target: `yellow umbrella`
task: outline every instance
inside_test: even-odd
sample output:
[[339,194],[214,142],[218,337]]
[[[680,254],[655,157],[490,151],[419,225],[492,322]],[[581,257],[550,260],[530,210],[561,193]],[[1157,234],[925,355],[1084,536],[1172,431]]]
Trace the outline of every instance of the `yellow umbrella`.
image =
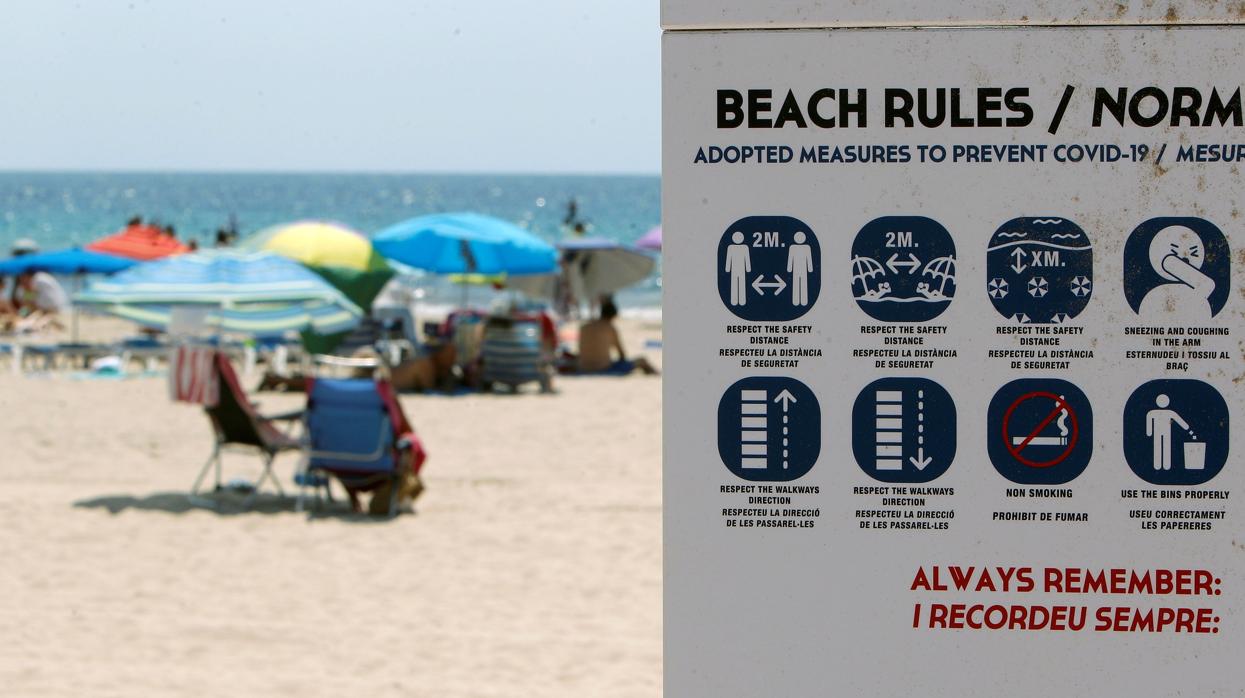
[[243,243],[244,247],[267,250],[297,261],[318,273],[358,305],[366,310],[383,287],[395,273],[389,263],[375,251],[370,240],[360,233],[340,224],[321,221],[300,221],[270,227],[258,232]]

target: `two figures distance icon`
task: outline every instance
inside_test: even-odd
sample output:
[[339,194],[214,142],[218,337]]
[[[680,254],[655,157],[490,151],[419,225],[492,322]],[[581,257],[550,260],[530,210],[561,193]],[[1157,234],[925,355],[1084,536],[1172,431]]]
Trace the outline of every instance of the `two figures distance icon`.
[[719,294],[722,301],[731,312],[744,319],[758,321],[787,321],[800,317],[815,303],[820,291],[820,248],[815,234],[802,221],[784,216],[755,216],[742,219],[731,225],[723,235],[719,243],[717,272]]
[[[805,232],[797,230],[792,237],[793,243],[787,246],[786,272],[792,275],[790,303],[797,306],[805,306],[809,304],[808,289],[808,278],[814,269],[812,249],[806,242],[807,237]],[[731,238],[732,244],[727,247],[725,270],[730,276],[730,305],[738,306],[747,305],[748,285],[748,274],[752,271],[751,254],[742,231],[734,231]],[[775,295],[787,285],[780,275],[775,275],[775,284],[764,284],[764,274],[759,274],[754,282],[757,292],[763,294],[762,288],[779,288]]]

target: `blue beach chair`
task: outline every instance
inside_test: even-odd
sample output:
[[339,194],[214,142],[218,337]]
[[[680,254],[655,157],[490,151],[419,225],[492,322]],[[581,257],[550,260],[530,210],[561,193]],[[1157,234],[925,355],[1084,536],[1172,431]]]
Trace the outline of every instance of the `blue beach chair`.
[[306,486],[327,486],[327,475],[336,478],[352,496],[359,491],[384,491],[382,486],[388,485],[388,515],[396,514],[404,478],[409,474],[417,477],[427,455],[403,413],[389,382],[366,379],[309,378],[308,401],[305,416],[307,430],[304,465],[297,481],[300,485],[299,508],[303,505]]

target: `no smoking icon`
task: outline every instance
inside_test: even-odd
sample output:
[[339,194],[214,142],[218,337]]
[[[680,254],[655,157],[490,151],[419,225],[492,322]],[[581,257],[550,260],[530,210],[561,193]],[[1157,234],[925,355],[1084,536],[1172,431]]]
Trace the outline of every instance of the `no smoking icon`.
[[989,406],[987,440],[988,452],[995,469],[1007,479],[1020,484],[1054,485],[1067,483],[1081,474],[1088,464],[1092,453],[1092,409],[1084,393],[1072,383],[1057,379],[1022,379],[1008,383],[995,394]]

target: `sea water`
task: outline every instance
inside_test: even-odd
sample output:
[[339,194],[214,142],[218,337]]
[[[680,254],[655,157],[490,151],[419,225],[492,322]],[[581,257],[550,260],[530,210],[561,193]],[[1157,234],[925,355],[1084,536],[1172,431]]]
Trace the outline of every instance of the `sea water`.
[[[474,211],[506,219],[553,243],[572,234],[565,221],[572,200],[590,235],[631,243],[660,222],[660,179],[656,176],[626,176],[405,174],[129,173],[13,173],[0,173],[0,257],[4,257],[17,238],[33,238],[45,251],[84,244],[120,229],[133,215],[174,227],[179,238],[211,247],[215,231],[235,219],[243,237],[270,225],[304,219],[335,220],[368,235],[411,217],[437,212]],[[619,294],[620,305],[652,308],[660,304],[659,274]],[[447,297],[455,292],[428,278],[424,282],[432,294]],[[478,300],[489,294],[472,290]]]

